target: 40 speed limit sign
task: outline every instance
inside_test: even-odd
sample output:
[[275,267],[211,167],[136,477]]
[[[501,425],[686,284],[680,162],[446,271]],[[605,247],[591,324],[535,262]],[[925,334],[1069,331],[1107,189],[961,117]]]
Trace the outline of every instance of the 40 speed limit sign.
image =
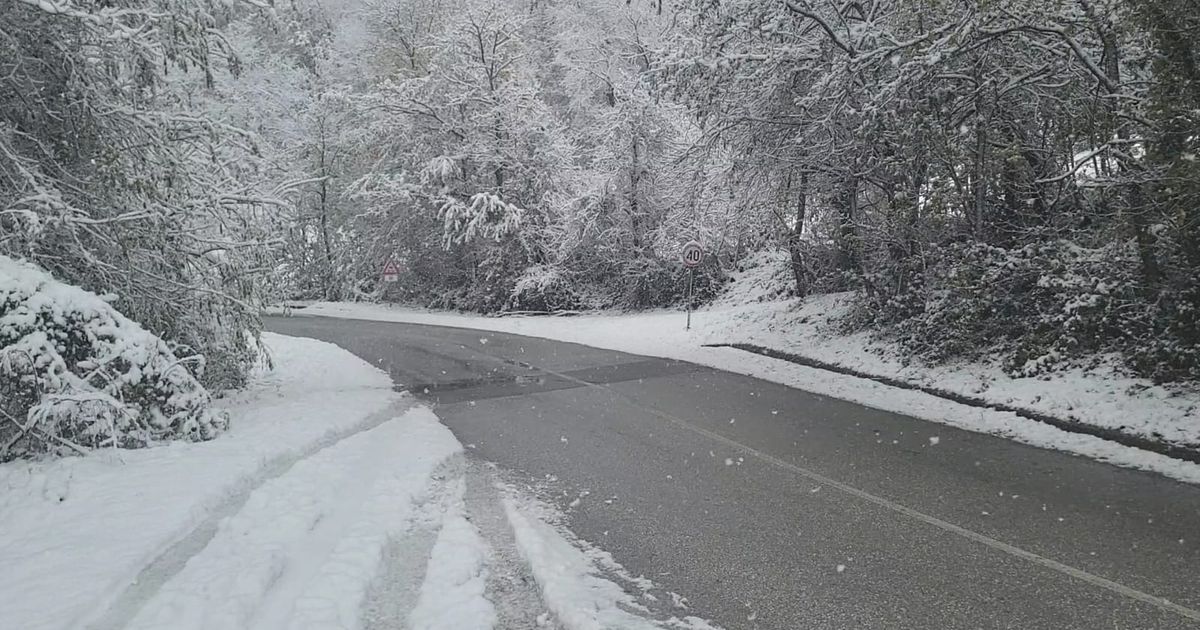
[[690,241],[684,245],[681,255],[681,260],[684,265],[688,267],[695,267],[701,264],[704,258],[704,251],[702,245],[696,241]]
[[702,245],[698,242],[693,240],[685,244],[681,252],[681,261],[688,270],[686,301],[687,317],[685,326],[685,330],[690,330],[690,325],[693,295],[693,288],[695,271],[695,267],[699,266],[704,260],[704,251]]

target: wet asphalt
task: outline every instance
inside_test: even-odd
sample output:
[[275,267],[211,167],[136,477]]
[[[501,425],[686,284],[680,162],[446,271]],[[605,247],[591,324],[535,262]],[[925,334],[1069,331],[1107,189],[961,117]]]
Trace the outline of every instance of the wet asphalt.
[[703,366],[503,333],[430,326],[293,316],[267,318],[268,330],[331,341],[389,372],[397,384],[427,401],[472,454],[538,486],[567,513],[570,530],[608,551],[634,575],[642,575],[689,600],[678,614],[704,617],[729,629],[954,629],[1143,630],[1200,628],[1200,488],[1139,472],[878,410]]

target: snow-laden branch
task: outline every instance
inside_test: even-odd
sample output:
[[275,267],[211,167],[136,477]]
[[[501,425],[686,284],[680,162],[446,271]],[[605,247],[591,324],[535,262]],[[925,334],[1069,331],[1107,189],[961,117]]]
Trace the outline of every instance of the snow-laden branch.
[[857,51],[847,42],[840,37],[826,20],[818,14],[793,0],[788,0],[786,3],[787,8],[791,11],[806,18],[813,20],[826,34],[831,39],[832,43],[852,58],[857,55]]
[[498,240],[504,236],[514,232],[520,227],[524,210],[503,200],[493,193],[482,192],[473,194],[468,201],[449,195],[444,197],[439,213],[444,223],[444,247],[448,250],[452,245],[465,243],[478,238]]

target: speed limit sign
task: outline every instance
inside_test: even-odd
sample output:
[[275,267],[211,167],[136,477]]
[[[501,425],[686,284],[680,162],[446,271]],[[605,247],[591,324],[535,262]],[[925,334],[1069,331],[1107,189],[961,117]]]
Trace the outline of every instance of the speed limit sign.
[[684,245],[681,256],[681,260],[686,267],[696,267],[702,263],[704,256],[704,252],[700,243],[696,241],[691,241]]
[[690,325],[693,295],[693,288],[695,272],[695,267],[699,266],[704,260],[704,251],[702,245],[696,241],[690,241],[684,245],[681,254],[681,262],[688,268],[687,291],[686,295],[687,315],[685,330],[690,330]]

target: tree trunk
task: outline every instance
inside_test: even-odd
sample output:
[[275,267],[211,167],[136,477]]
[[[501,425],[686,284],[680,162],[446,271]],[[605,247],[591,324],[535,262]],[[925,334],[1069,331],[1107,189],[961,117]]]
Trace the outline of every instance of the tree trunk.
[[984,240],[985,209],[987,192],[987,167],[988,133],[987,126],[989,122],[981,111],[977,119],[972,182],[972,189],[973,195],[970,231],[975,240]]
[[857,216],[858,177],[850,174],[843,183],[844,189],[835,195],[835,203],[838,213],[838,225],[837,250],[838,269],[842,271],[853,271],[859,268],[858,235],[855,223]]
[[801,172],[798,195],[796,206],[795,223],[789,231],[787,242],[795,285],[795,292],[798,297],[805,297],[808,293],[808,289],[805,264],[802,247],[802,238],[803,230],[806,219],[806,212],[808,188],[808,172]]
[[640,173],[640,163],[641,159],[636,129],[632,129],[631,155],[632,161],[629,176],[629,210],[630,214],[632,243],[634,251],[640,251],[642,244],[642,224],[641,209],[639,201]]
[[[1155,251],[1157,239],[1151,231],[1151,204],[1147,198],[1141,182],[1129,181],[1125,196],[1125,213],[1137,247],[1144,292],[1149,297],[1157,294],[1162,275]],[[1102,45],[1102,66],[1108,85],[1104,107],[1107,114],[1108,129],[1104,136],[1126,141],[1130,135],[1118,118],[1120,77],[1120,49],[1115,28],[1111,21],[1095,12],[1091,5],[1085,5]],[[1144,167],[1117,157],[1117,161],[1121,172],[1126,175]]]
[[340,297],[336,293],[334,272],[332,239],[330,233],[328,199],[328,177],[327,148],[323,123],[320,129],[321,137],[318,156],[320,180],[318,192],[319,214],[319,222],[323,247],[324,262],[323,279],[323,288],[324,298],[328,300],[336,300]]

